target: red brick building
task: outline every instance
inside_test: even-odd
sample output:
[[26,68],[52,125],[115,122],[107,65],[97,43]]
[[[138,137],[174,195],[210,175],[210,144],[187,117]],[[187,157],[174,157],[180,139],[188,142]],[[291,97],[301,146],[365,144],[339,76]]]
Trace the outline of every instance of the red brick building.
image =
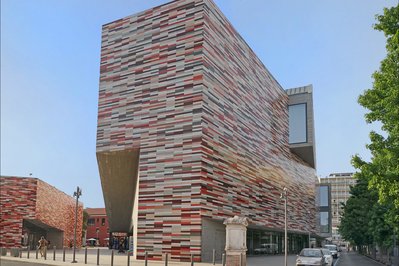
[[[109,228],[108,219],[106,213],[105,208],[88,208],[84,210],[88,213],[88,215],[86,236],[86,240],[88,245],[95,244],[102,246],[108,246],[109,240]],[[95,239],[99,242],[95,241],[88,241],[88,239]]]
[[[38,241],[42,235],[50,241],[50,245],[59,248],[65,246],[69,246],[73,243],[74,233],[76,199],[37,178],[0,176],[0,186],[1,190],[0,197],[0,247],[4,247],[9,248],[14,247],[29,246],[34,249]],[[82,232],[83,206],[80,202],[78,209],[77,236],[77,246],[81,246]]]

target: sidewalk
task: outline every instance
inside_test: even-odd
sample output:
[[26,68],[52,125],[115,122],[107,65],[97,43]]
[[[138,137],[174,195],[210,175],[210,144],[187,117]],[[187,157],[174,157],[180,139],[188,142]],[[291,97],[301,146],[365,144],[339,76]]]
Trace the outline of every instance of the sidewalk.
[[[7,256],[2,256],[0,260],[18,261],[32,263],[30,264],[38,263],[57,266],[65,266],[69,265],[78,266],[97,265],[97,249],[88,250],[87,260],[87,264],[84,264],[84,250],[79,250],[76,254],[76,259],[78,263],[71,264],[73,257],[73,255],[71,251],[66,252],[65,261],[63,263],[62,250],[56,250],[56,261],[53,260],[53,251],[48,251],[47,260],[40,258],[40,253],[38,259],[35,258],[35,251],[30,252],[30,257],[28,260],[26,250],[22,254],[22,258],[16,257],[11,257],[9,251]],[[280,255],[275,255],[273,256],[260,256],[248,257],[247,262],[247,266],[277,266],[284,265],[284,256]],[[104,266],[111,266],[111,252],[107,249],[100,249],[100,256],[99,265]],[[114,266],[128,266],[127,254],[119,254],[115,252],[114,255]],[[191,262],[177,262],[168,260],[168,266],[190,266]],[[135,260],[131,257],[130,262],[130,266],[145,266],[144,260]],[[148,266],[164,266],[166,261],[156,261],[148,260]],[[289,266],[294,266],[296,257],[295,255],[289,255],[287,261]],[[196,262],[195,265],[206,266],[213,266],[213,263],[203,263]],[[221,266],[220,261],[215,265]]]

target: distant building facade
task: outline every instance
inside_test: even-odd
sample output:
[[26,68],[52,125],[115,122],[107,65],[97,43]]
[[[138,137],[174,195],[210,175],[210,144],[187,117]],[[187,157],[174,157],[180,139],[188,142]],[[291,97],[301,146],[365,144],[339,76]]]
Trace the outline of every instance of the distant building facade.
[[330,200],[331,212],[331,225],[332,229],[331,234],[331,241],[338,244],[345,241],[341,237],[338,231],[338,228],[340,224],[342,212],[342,204],[346,203],[350,196],[350,187],[356,185],[356,180],[353,175],[353,173],[331,173],[328,177],[320,178],[320,186],[328,186],[330,190],[330,194],[331,196]]
[[[88,216],[87,224],[86,239],[88,245],[98,245],[104,247],[109,246],[109,228],[108,219],[106,213],[105,208],[86,208],[85,211],[87,212]],[[88,239],[96,239],[96,241],[90,240]]]
[[284,90],[212,1],[208,0],[178,0],[103,25],[102,35],[97,140],[97,158],[107,214],[111,232],[133,232],[137,258],[142,259],[147,251],[150,259],[160,260],[163,253],[170,253],[173,260],[189,261],[192,253],[195,261],[210,261],[213,248],[219,258],[225,247],[225,227],[222,220],[237,215],[248,217],[250,221],[247,237],[249,254],[265,244],[274,244],[278,253],[284,252],[284,204],[279,197],[284,187],[288,187],[288,251],[294,253],[308,245],[308,232],[316,233],[316,187],[312,85]]
[[[76,203],[75,199],[45,182],[37,178],[2,176],[0,178],[0,247],[11,248],[27,246],[34,250],[41,236],[43,236],[50,241],[50,245],[59,248],[71,246],[74,238],[75,211]],[[77,237],[77,246],[81,246],[82,232],[83,204],[79,204],[78,208]]]

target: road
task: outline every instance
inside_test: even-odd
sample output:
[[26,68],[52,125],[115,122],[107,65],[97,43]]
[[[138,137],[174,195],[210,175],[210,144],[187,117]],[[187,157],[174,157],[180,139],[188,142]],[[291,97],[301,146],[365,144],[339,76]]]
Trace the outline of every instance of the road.
[[366,257],[358,254],[354,252],[341,252],[341,255],[339,260],[336,266],[380,266],[384,264],[382,264]]

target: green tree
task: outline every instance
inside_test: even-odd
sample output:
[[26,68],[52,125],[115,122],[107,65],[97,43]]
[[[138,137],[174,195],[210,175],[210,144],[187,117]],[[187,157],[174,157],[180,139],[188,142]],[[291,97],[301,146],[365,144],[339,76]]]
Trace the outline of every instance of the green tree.
[[356,185],[350,188],[351,196],[344,205],[343,212],[341,218],[341,222],[339,227],[339,231],[343,238],[349,241],[353,244],[359,247],[366,245],[370,245],[373,241],[373,237],[370,233],[369,227],[370,213],[370,206],[373,206],[375,202],[371,196],[368,190],[368,180],[359,179]]
[[359,247],[377,244],[381,247],[390,247],[392,244],[392,239],[393,229],[386,219],[387,210],[391,206],[379,203],[377,190],[369,187],[369,177],[364,175],[361,173],[356,173],[355,176],[357,179],[357,184],[351,188],[350,192],[351,196],[343,207],[343,211],[339,228],[342,237]]
[[384,9],[384,14],[376,16],[378,22],[373,28],[384,33],[387,39],[386,47],[387,53],[386,58],[381,61],[380,69],[373,74],[373,88],[365,91],[359,98],[359,103],[369,111],[365,116],[367,123],[377,122],[381,122],[381,128],[384,133],[380,134],[374,131],[370,132],[370,137],[371,143],[366,146],[371,151],[372,157],[370,162],[365,162],[357,155],[353,158],[352,162],[355,168],[359,169],[363,176],[370,176],[368,185],[370,189],[375,189],[378,193],[379,203],[386,204],[386,208],[385,220],[395,227],[398,232],[399,228],[399,5],[393,7]]
[[82,236],[83,236],[87,235],[85,234],[87,230],[87,224],[89,215],[86,210],[83,210],[83,214],[82,227]]

